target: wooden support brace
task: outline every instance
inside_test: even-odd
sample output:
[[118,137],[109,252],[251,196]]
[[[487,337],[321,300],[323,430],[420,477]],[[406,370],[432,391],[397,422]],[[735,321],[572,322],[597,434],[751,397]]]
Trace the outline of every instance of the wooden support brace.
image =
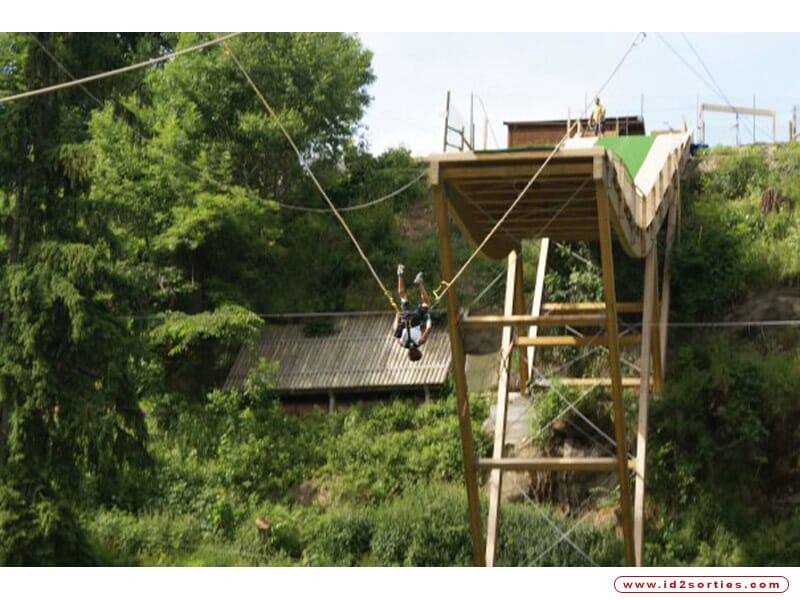
[[647,384],[650,373],[654,307],[656,296],[657,270],[657,248],[654,244],[646,259],[644,279],[644,304],[642,316],[643,320],[640,363],[642,383],[639,391],[635,490],[634,507],[634,537],[636,566],[641,566],[642,562],[644,518],[645,476],[650,390]]
[[[477,479],[474,461],[474,449],[465,368],[466,358],[458,322],[459,308],[455,290],[451,287],[446,294],[448,328],[451,347],[453,371],[456,394],[457,408],[469,512],[473,560],[476,566],[484,566],[484,546],[481,522]],[[454,274],[446,201],[443,188],[436,185],[433,189],[434,206],[439,235],[439,243],[442,277],[445,281],[451,281]]]
[[609,210],[604,181],[599,179],[596,184],[598,215],[598,231],[600,243],[605,302],[606,306],[606,330],[609,343],[608,348],[616,448],[618,462],[617,466],[620,489],[622,517],[622,524],[626,566],[633,566],[635,562],[633,535],[632,510],[627,466],[624,409],[622,393],[621,359],[618,338],[612,240]]
[[[502,460],[505,443],[511,355],[513,349],[512,340],[512,326],[505,326],[502,331],[501,350],[495,419],[495,431],[493,449],[493,459]],[[494,469],[490,472],[489,485],[489,508],[487,524],[487,532],[485,562],[487,566],[493,566],[494,562],[499,534],[499,515],[502,486],[502,470]],[[517,298],[516,287],[519,280],[518,275],[519,265],[521,261],[517,251],[511,251],[508,256],[508,266],[504,312],[507,317],[513,314]]]

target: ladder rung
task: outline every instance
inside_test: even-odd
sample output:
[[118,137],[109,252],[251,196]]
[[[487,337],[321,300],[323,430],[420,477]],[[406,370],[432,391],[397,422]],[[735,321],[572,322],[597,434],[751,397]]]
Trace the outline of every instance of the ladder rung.
[[[550,347],[575,346],[608,346],[607,336],[586,336],[543,336],[531,337],[521,336],[516,338],[515,345],[520,346]],[[619,337],[619,343],[623,346],[635,346],[641,344],[641,335],[624,335]]]
[[[551,380],[560,383],[566,386],[577,387],[590,387],[594,386],[607,387],[611,387],[611,378],[555,378]],[[635,377],[622,377],[622,386],[630,388],[639,388],[642,379]],[[552,381],[546,380],[537,380],[532,383],[538,387],[549,387]]]
[[530,326],[555,327],[569,325],[573,326],[594,327],[605,325],[605,314],[597,313],[595,314],[569,314],[533,316],[529,315],[511,315],[507,316],[497,315],[481,315],[464,317],[461,321],[462,326],[471,328],[480,327],[501,327],[505,326],[526,327]]
[[[542,307],[542,312],[557,313],[604,312],[606,306],[604,302],[582,302],[578,303],[544,303]],[[644,305],[640,302],[617,302],[616,307],[616,313],[641,313]]]
[[617,459],[612,457],[602,458],[574,458],[552,457],[537,457],[535,458],[487,458],[478,460],[478,467],[482,469],[496,469],[517,471],[522,470],[553,471],[587,471],[600,472],[617,470]]
[[[584,458],[572,457],[567,458],[561,457],[544,457],[522,458],[511,457],[509,458],[488,458],[478,459],[477,464],[478,468],[485,470],[498,469],[505,471],[535,470],[540,471],[568,471],[599,472],[614,471],[617,467],[617,459],[613,457],[588,457]],[[629,469],[636,469],[636,459],[631,459],[626,462]]]

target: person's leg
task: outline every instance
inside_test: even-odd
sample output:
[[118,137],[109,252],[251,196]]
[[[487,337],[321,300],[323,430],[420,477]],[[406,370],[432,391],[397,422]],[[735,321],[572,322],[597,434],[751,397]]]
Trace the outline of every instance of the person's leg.
[[398,283],[398,294],[402,303],[407,303],[407,296],[406,289],[404,283],[403,276],[404,266],[399,264],[397,269]]
[[430,306],[429,298],[425,288],[423,282],[419,282],[419,286],[421,302],[422,306],[426,308]]
[[419,272],[414,279],[414,283],[418,285],[420,290],[421,304],[426,307],[430,305],[428,296],[424,286],[423,272]]

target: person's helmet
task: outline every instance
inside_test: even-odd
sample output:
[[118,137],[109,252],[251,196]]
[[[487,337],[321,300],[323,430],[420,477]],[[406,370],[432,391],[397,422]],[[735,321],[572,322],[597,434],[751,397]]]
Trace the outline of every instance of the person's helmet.
[[409,348],[408,356],[410,361],[414,362],[418,361],[422,358],[422,354],[418,347],[414,346]]

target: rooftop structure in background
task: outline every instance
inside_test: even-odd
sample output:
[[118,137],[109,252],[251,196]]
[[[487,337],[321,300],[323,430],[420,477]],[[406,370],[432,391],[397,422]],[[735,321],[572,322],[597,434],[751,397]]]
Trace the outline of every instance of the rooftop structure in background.
[[436,326],[422,349],[423,358],[412,364],[407,357],[407,353],[392,340],[390,333],[393,314],[386,312],[287,315],[269,319],[254,347],[244,347],[240,352],[225,382],[225,390],[242,387],[249,371],[262,358],[279,364],[278,380],[275,390],[279,395],[328,394],[332,401],[336,392],[367,392],[421,390],[445,384],[451,362],[451,357],[447,330]]
[[[508,130],[508,148],[547,144],[555,144],[559,142],[575,123],[574,119],[561,120],[523,121],[504,122]],[[620,116],[618,117],[606,117],[605,122],[605,136],[626,135],[645,135],[645,126],[643,118],[638,116]],[[588,131],[588,119],[580,119],[580,131]]]

